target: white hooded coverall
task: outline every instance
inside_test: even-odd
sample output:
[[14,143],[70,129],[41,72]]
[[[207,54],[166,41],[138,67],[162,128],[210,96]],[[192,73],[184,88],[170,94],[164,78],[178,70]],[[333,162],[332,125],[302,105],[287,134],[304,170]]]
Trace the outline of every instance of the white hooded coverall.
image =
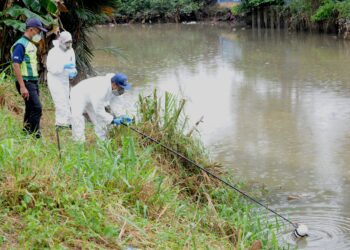
[[105,76],[100,76],[87,79],[80,82],[71,89],[71,100],[72,122],[72,129],[73,139],[77,141],[84,142],[85,140],[85,118],[82,114],[87,113],[94,126],[95,132],[100,139],[105,140],[108,129],[108,125],[112,123],[114,117],[110,114],[106,112],[105,107],[109,105],[112,97],[112,89],[111,80],[114,74],[108,74]]
[[59,40],[54,40],[53,43],[54,47],[49,51],[47,59],[47,65],[48,75],[47,73],[48,86],[55,105],[55,109],[56,125],[61,126],[66,126],[71,124],[71,113],[69,99],[69,93],[70,89],[69,80],[69,74],[64,68],[64,64],[76,64],[75,54],[73,49],[71,48],[66,51],[62,50],[59,45],[72,40],[70,33],[66,32],[62,32],[60,36]]

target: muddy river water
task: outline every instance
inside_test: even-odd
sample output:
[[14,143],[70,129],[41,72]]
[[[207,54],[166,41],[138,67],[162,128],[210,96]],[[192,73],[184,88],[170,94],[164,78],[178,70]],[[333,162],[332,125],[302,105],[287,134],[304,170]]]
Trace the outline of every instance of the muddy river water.
[[128,107],[133,105],[139,92],[150,93],[155,86],[161,91],[170,91],[187,100],[186,112],[193,123],[203,117],[203,122],[199,126],[201,137],[215,161],[220,162],[241,180],[266,186],[270,190],[266,201],[270,206],[294,221],[306,224],[310,230],[310,237],[296,243],[287,233],[278,237],[301,249],[350,249],[350,43],[329,35],[309,34],[290,34],[282,30],[233,30],[229,26],[204,24],[187,25],[163,24],[159,25],[131,25],[97,28],[100,38],[94,37],[94,43],[97,49],[93,64],[99,74],[110,72],[125,72],[133,86],[133,90],[123,97]]

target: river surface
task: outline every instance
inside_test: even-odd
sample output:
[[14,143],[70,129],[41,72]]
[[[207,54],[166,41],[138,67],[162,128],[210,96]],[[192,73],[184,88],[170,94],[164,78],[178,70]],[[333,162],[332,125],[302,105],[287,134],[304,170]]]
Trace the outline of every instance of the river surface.
[[194,124],[203,116],[203,122],[199,126],[201,137],[215,161],[223,163],[237,179],[265,186],[269,190],[266,203],[293,221],[306,224],[309,228],[311,237],[295,242],[290,235],[290,230],[279,236],[280,240],[291,244],[300,249],[350,249],[350,43],[329,35],[307,34],[290,34],[284,31],[248,30],[233,30],[228,26],[213,26],[209,24],[182,25],[164,24],[160,25],[127,25],[112,27],[99,27],[97,33],[101,38],[93,37],[97,49],[93,64],[99,74],[110,72],[125,72],[133,86],[133,90],[123,97],[128,108],[132,107],[139,93],[150,93],[154,87],[174,93],[187,100],[186,112]]

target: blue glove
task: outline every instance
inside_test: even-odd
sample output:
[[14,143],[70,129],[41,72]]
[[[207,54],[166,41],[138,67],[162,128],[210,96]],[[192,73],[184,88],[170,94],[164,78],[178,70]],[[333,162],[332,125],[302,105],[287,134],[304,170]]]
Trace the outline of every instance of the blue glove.
[[77,70],[75,69],[71,70],[70,69],[69,75],[69,79],[74,79],[77,75]]
[[117,126],[122,124],[122,118],[120,117],[116,117],[118,118],[114,118],[112,122],[113,125],[117,125]]
[[71,63],[67,64],[65,64],[64,67],[64,69],[74,69],[76,67],[75,64]]
[[120,116],[114,119],[113,118],[112,124],[117,125],[125,124],[128,125],[132,123],[133,121],[133,119],[127,116],[123,115],[124,116]]
[[122,123],[127,124],[125,125],[129,125],[133,122],[133,118],[131,118],[125,115],[124,115],[120,117],[122,119]]

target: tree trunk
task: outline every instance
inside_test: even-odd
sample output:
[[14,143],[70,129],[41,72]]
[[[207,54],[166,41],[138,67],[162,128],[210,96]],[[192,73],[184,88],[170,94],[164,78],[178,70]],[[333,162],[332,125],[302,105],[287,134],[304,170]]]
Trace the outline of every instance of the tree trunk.
[[4,9],[6,9],[12,7],[12,6],[14,2],[14,0],[10,0],[6,1],[6,3]]
[[344,33],[343,38],[349,40],[350,40],[350,21],[349,21],[345,23],[344,26],[344,31],[345,29]]
[[264,7],[263,10],[264,26],[264,28],[268,28],[268,18],[267,14],[268,8],[266,7]]
[[252,27],[254,30],[255,26],[255,9],[252,9]]
[[288,19],[286,18],[285,17],[283,21],[284,27],[285,28],[283,29],[288,30]]
[[175,15],[175,22],[178,23],[180,22],[180,12],[177,8]]
[[321,1],[319,0],[312,0],[311,3],[311,7],[313,12],[314,12],[319,8],[320,4]]
[[273,29],[274,29],[274,10],[272,6],[270,6],[270,28]]

